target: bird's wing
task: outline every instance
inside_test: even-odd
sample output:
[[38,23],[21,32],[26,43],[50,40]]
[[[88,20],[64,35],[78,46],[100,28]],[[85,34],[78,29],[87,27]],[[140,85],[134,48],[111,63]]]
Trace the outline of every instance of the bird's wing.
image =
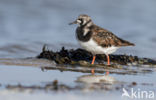
[[134,46],[134,44],[120,38],[115,35],[111,32],[102,28],[101,28],[97,26],[96,26],[92,29],[93,35],[92,33],[93,37],[93,40],[97,42],[97,43],[103,47],[118,46],[116,47],[127,46]]

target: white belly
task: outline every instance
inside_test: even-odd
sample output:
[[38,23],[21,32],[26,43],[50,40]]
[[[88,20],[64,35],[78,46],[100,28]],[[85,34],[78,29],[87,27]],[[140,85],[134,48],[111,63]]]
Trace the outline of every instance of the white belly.
[[110,54],[116,51],[119,47],[112,46],[107,48],[102,47],[98,45],[97,46],[97,42],[96,44],[91,38],[88,42],[83,42],[79,41],[80,45],[86,50],[92,53],[93,54]]

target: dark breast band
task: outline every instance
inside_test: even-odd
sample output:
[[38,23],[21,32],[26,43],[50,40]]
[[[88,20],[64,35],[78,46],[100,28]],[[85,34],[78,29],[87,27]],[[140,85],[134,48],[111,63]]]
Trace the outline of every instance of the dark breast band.
[[84,32],[82,27],[78,27],[76,30],[76,35],[77,39],[83,42],[87,42],[91,39],[92,35],[92,33],[93,32],[89,31],[85,34],[87,35],[83,35]]

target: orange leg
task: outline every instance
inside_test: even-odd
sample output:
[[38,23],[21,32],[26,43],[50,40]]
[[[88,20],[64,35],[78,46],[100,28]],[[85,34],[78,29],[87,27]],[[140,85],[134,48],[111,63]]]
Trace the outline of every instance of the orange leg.
[[[97,56],[93,56],[92,63],[91,64],[93,65],[95,61],[96,57]],[[91,73],[94,75],[95,72],[93,68],[91,71]]]
[[[110,59],[109,55],[105,55],[107,56],[107,65],[110,65]],[[109,75],[109,71],[106,71],[106,75]]]
[[92,63],[90,64],[94,64],[96,56],[93,56]]

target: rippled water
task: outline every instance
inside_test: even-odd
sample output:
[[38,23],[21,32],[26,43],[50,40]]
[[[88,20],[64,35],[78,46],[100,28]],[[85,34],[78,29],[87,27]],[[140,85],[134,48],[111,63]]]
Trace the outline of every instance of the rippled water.
[[[34,57],[40,53],[42,48],[43,44],[48,44],[48,49],[59,50],[63,45],[67,48],[78,48],[79,46],[75,38],[75,32],[76,26],[69,26],[68,23],[76,19],[79,14],[86,14],[90,15],[94,22],[94,23],[111,31],[118,36],[130,41],[137,45],[134,47],[130,47],[122,48],[115,53],[118,54],[130,54],[135,55],[141,57],[146,57],[156,59],[156,34],[156,9],[156,0],[104,0],[100,1],[80,0],[18,0],[0,0],[0,54],[0,58],[17,58]],[[45,78],[38,79],[37,83],[48,81],[51,77],[51,81],[56,78],[63,81],[65,83],[73,85],[74,84],[74,78],[78,76],[83,73],[65,72],[61,73],[58,71],[52,71],[43,73],[33,68],[28,69],[24,67],[14,69],[15,66],[11,69],[5,65],[6,69],[4,71],[0,69],[2,75],[6,77],[0,83],[4,84],[12,82],[9,76],[23,70],[30,70],[31,73],[19,73],[23,76],[21,78],[17,78],[15,74],[14,78],[12,75],[13,82],[17,83],[20,82],[24,83],[29,79],[25,78],[21,80],[24,77],[32,74],[31,80],[33,80],[31,84],[35,84],[36,76],[42,77],[50,75],[53,76],[42,80]],[[65,81],[64,76],[68,77],[73,75],[73,79],[73,80]],[[153,77],[149,79],[151,80],[156,73],[152,74],[146,74],[145,77]],[[133,76],[128,76],[130,80],[133,80]],[[35,72],[38,75],[33,76]],[[119,76],[120,78],[125,76]]]

